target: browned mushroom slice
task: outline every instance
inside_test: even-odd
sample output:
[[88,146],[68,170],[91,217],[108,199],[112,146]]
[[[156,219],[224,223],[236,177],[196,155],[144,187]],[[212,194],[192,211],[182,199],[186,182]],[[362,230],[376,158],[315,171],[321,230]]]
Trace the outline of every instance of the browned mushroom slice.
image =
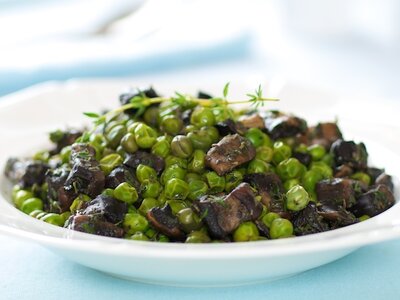
[[333,143],[330,150],[334,157],[335,162],[337,167],[343,164],[346,164],[351,167],[355,169],[365,169],[367,166],[368,153],[367,152],[364,143],[357,144],[352,141],[337,140],[337,141]]
[[244,181],[249,183],[257,189],[262,198],[261,199],[262,203],[272,212],[278,213],[285,218],[289,218],[288,214],[284,208],[284,190],[282,182],[278,175],[274,173],[256,173],[254,174],[248,174],[244,176]]
[[70,163],[71,165],[78,163],[78,162],[95,160],[96,152],[96,150],[91,146],[85,143],[76,143],[71,146]]
[[235,168],[251,160],[255,157],[256,151],[253,145],[248,139],[237,134],[226,136],[220,140],[216,145],[215,143],[208,152],[206,156],[206,164],[210,167],[220,176],[221,176],[229,172]]
[[225,136],[229,134],[236,134],[236,133],[240,134],[244,134],[246,131],[246,129],[241,122],[235,122],[235,121],[231,119],[227,119],[223,121],[216,124],[215,126],[218,130],[220,135],[223,136]]
[[251,114],[253,115],[242,116],[239,120],[244,127],[247,128],[255,128],[264,129],[265,127],[265,123],[263,118],[258,114]]
[[301,236],[315,233],[322,232],[329,230],[329,225],[324,219],[318,212],[315,203],[310,202],[304,209],[298,212],[293,216],[292,221],[294,227],[294,231],[296,235]]
[[60,152],[64,147],[71,145],[82,135],[82,132],[78,130],[72,129],[71,129],[67,131],[62,131],[58,130],[50,134],[50,139],[56,144],[56,148],[50,152],[52,153],[50,154],[55,154]]
[[120,184],[124,182],[127,182],[133,186],[139,191],[140,189],[140,184],[137,179],[132,169],[122,165],[123,166],[119,166],[112,170],[110,174],[106,176],[105,183],[105,187],[114,189]]
[[357,199],[356,204],[351,207],[350,210],[356,217],[360,217],[364,215],[368,215],[368,216],[372,217],[381,213],[389,208],[394,205],[395,201],[393,194],[390,190],[386,185],[378,185],[378,186],[362,195]]
[[93,198],[100,194],[104,188],[105,182],[105,176],[102,170],[100,169],[99,164],[96,160],[82,161],[77,160],[77,161],[73,166],[65,183],[65,190],[73,190],[78,193],[82,193],[87,195]]
[[18,183],[21,187],[26,188],[30,187],[35,184],[41,185],[44,182],[46,173],[49,168],[48,164],[44,163],[40,161],[24,160],[14,159],[16,158],[10,158],[7,162],[4,171],[5,175],[9,180],[15,184]]
[[114,224],[103,220],[97,216],[89,215],[76,215],[70,217],[68,221],[67,228],[70,229],[86,233],[94,234],[103,236],[110,237],[122,238],[124,234],[124,230]]
[[376,186],[377,185],[382,185],[380,184],[387,186],[389,190],[393,193],[394,189],[393,181],[391,176],[385,173],[383,173],[377,177],[375,181]]
[[180,240],[184,239],[184,234],[179,225],[179,221],[172,213],[171,207],[167,204],[162,208],[157,207],[153,208],[147,212],[147,217],[151,224],[159,231],[169,237],[176,240]]
[[353,170],[350,166],[343,164],[345,165],[341,165],[336,168],[335,167],[335,172],[334,177],[341,178],[345,178],[351,176],[353,174]]
[[68,211],[73,201],[76,197],[77,193],[71,189],[68,193],[64,188],[64,185],[69,175],[69,171],[64,168],[58,168],[53,170],[49,170],[46,174],[46,181],[48,188],[47,197],[48,203],[45,202],[45,206],[46,210],[51,210],[49,206],[53,201],[58,202],[61,212]]
[[203,217],[203,222],[207,225],[209,232],[213,237],[223,239],[232,232],[243,222],[252,220],[253,221],[259,217],[262,211],[262,205],[256,201],[255,196],[249,184],[243,183],[237,187],[228,195],[225,197],[205,196],[201,198],[194,205],[199,214]]
[[356,223],[357,221],[356,217],[351,213],[346,210],[342,207],[341,206],[333,207],[325,205],[322,205],[318,207],[318,213],[325,219],[331,222],[331,229],[338,227],[341,227],[350,225]]
[[123,202],[117,200],[109,196],[103,195],[99,195],[94,199],[90,201],[85,209],[81,214],[86,215],[96,215],[101,216],[107,221],[115,224],[121,222],[124,218],[124,217],[128,210],[127,204]]
[[337,206],[341,206],[347,209],[348,208],[355,204],[355,198],[357,194],[361,193],[366,190],[366,186],[361,182],[349,179],[336,178],[332,179],[323,180],[317,183],[316,188],[316,192],[318,201],[322,204],[333,207]]
[[137,166],[140,164],[147,165],[153,168],[159,173],[164,169],[165,165],[163,158],[162,158],[158,156],[147,152],[141,151],[136,151],[135,153],[127,155],[124,161],[124,165],[132,169],[136,170]]
[[342,138],[342,134],[339,128],[336,123],[332,123],[328,122],[329,123],[319,123],[312,131],[312,135],[311,133],[312,139],[311,144],[319,144],[329,149],[332,144],[333,143],[337,140]]
[[265,124],[268,131],[272,139],[278,139],[282,138],[293,137],[307,133],[307,124],[305,120],[294,116],[288,115],[278,114],[269,114],[265,119]]

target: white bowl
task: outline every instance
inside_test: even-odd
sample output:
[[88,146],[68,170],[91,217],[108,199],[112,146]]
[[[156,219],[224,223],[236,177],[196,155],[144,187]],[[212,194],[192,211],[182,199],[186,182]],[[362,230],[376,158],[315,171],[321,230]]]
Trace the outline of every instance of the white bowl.
[[[357,224],[331,231],[307,236],[279,240],[224,244],[177,244],[157,243],[123,240],[92,235],[69,230],[44,223],[28,216],[13,207],[10,200],[10,187],[3,175],[0,179],[0,232],[36,242],[69,259],[81,264],[119,277],[140,281],[160,284],[190,286],[211,286],[234,285],[273,280],[295,274],[328,263],[344,256],[362,246],[400,237],[400,205],[398,204],[378,216]],[[42,85],[13,95],[0,102],[0,168],[3,169],[6,159],[11,156],[21,156],[34,153],[38,149],[48,146],[47,133],[52,130],[67,125],[80,125],[87,121],[81,111],[97,111],[101,108],[117,106],[117,96],[129,82],[97,80]],[[353,124],[344,117],[341,121],[341,126],[346,136],[357,133],[357,140],[365,141],[373,163],[380,167],[386,167],[387,172],[395,177],[396,199],[399,199],[399,186],[400,158],[390,150],[389,140],[384,144],[380,135],[371,134],[362,123]],[[287,109],[293,107],[292,111],[299,115],[316,120],[325,120],[341,113],[332,108],[341,104],[336,101],[320,102],[310,96],[309,92],[305,94],[293,87],[287,86],[279,93],[287,98],[282,98],[282,103],[275,103],[274,107]],[[233,93],[248,91],[243,86]],[[378,122],[375,125],[383,129],[388,128]],[[160,87],[161,91],[172,90],[165,87]],[[209,87],[209,92],[215,92],[215,88]],[[309,102],[313,107],[306,106]]]

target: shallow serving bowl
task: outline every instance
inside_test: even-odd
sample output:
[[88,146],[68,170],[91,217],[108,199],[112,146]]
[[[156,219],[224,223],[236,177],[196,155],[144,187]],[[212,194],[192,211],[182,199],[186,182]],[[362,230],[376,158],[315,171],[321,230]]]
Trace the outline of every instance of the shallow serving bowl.
[[[28,216],[14,208],[10,199],[10,187],[2,174],[0,180],[0,232],[38,243],[75,262],[119,277],[146,282],[173,285],[208,286],[233,285],[272,280],[292,275],[336,260],[365,245],[400,237],[400,207],[398,203],[380,215],[358,224],[335,230],[318,234],[281,240],[225,244],[167,244],[114,239],[76,232],[44,223]],[[132,82],[126,81],[91,80],[48,84],[35,87],[10,96],[0,102],[0,165],[1,171],[8,157],[29,155],[42,148],[48,146],[47,133],[54,129],[87,124],[86,118],[82,115],[82,111],[98,111],[103,108],[117,106],[117,95]],[[281,102],[269,105],[272,107],[293,112],[312,121],[332,120],[337,116],[346,138],[365,142],[369,151],[371,164],[380,167],[385,167],[387,172],[393,175],[395,180],[395,198],[399,199],[400,158],[393,152],[397,145],[390,138],[400,129],[387,124],[387,119],[381,121],[375,118],[373,123],[366,123],[367,118],[352,118],[348,110],[343,111],[344,103],[332,96],[287,85],[272,95],[281,97]],[[252,89],[242,85],[231,91],[235,99]],[[171,91],[170,87],[155,86],[161,91],[167,93]],[[201,87],[217,95],[220,89]],[[189,87],[172,87],[184,91],[194,91]],[[384,133],[388,130],[393,132],[386,139]]]

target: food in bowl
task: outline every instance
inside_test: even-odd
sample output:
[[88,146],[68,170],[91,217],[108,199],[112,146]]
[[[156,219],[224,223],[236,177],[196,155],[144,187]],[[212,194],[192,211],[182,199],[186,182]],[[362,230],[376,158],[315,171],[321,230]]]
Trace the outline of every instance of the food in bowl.
[[[120,95],[121,106],[104,114],[84,113],[94,121],[93,128],[86,130],[56,130],[50,134],[54,149],[42,151],[29,158],[10,158],[6,164],[5,175],[14,185],[12,196],[15,206],[26,214],[51,224],[83,232],[105,236],[147,241],[200,243],[219,242],[237,242],[284,238],[322,232],[357,223],[381,213],[395,204],[392,179],[384,170],[367,166],[368,154],[364,144],[344,140],[337,123],[330,122],[309,126],[304,119],[284,112],[257,109],[269,99],[263,98],[260,88],[245,101],[231,101],[227,99],[228,89],[226,84],[222,97],[213,97],[201,92],[195,97],[178,93],[171,97],[162,97],[152,88],[134,91]],[[234,110],[234,104],[248,104],[246,109]]]

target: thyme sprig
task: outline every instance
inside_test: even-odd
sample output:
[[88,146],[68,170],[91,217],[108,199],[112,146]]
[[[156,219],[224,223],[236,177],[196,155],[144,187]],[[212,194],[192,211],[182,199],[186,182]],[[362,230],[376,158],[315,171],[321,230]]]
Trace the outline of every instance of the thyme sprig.
[[129,103],[125,104],[102,115],[91,112],[86,112],[84,113],[87,117],[92,118],[96,126],[103,124],[116,117],[123,112],[130,109],[137,109],[136,115],[139,116],[145,111],[145,109],[151,105],[160,103],[169,102],[182,106],[186,106],[191,103],[200,106],[218,109],[226,109],[228,106],[242,104],[250,104],[255,108],[262,106],[268,101],[280,101],[276,98],[265,98],[260,84],[253,94],[245,94],[250,99],[242,100],[236,100],[228,99],[229,86],[229,82],[223,87],[223,97],[219,98],[202,99],[176,92],[174,96],[170,97],[163,97],[147,98],[144,94],[140,94],[132,98]]

